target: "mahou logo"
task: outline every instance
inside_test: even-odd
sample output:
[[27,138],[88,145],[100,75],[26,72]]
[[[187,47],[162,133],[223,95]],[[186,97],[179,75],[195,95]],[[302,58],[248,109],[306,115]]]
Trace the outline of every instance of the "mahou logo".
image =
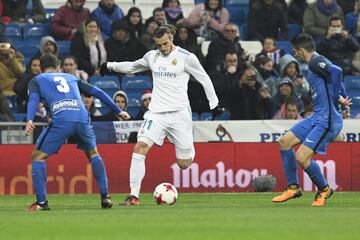
[[196,163],[192,163],[190,167],[186,170],[182,170],[178,167],[176,163],[171,166],[173,173],[173,182],[175,187],[182,188],[196,188],[203,187],[207,188],[224,187],[232,187],[237,186],[241,188],[249,187],[253,179],[261,175],[267,175],[267,169],[252,169],[254,170],[239,169],[235,171],[231,169],[226,170],[224,162],[219,161],[215,166],[215,168],[203,170],[202,172],[199,172],[199,165]]

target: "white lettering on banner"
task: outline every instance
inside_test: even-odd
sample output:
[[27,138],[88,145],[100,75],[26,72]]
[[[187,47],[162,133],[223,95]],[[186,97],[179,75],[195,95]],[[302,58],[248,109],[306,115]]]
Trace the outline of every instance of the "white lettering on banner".
[[207,169],[200,173],[199,171],[199,167],[197,163],[192,163],[189,168],[185,170],[181,170],[175,162],[171,167],[173,171],[173,183],[175,187],[190,188],[190,187],[195,188],[202,186],[206,188],[225,187],[233,187],[236,185],[241,188],[245,188],[249,186],[253,179],[261,175],[267,175],[267,169],[254,169],[251,171],[244,169],[239,169],[234,175],[234,170],[232,169],[225,170],[225,164],[220,161],[215,166],[217,167],[214,169]]
[[116,142],[119,143],[127,143],[131,132],[138,132],[138,131],[140,128],[143,121],[115,121],[117,122],[113,122],[113,124],[116,136]]
[[[324,164],[324,162],[320,160],[316,160],[316,162],[319,166],[322,173],[325,177],[328,183],[334,190],[338,189],[339,185],[336,182],[336,164],[334,160],[327,160]],[[304,191],[313,191],[313,186],[314,186],[311,180],[304,170],[303,175],[303,179],[304,179],[303,183],[303,187]],[[315,189],[316,191],[316,186]]]

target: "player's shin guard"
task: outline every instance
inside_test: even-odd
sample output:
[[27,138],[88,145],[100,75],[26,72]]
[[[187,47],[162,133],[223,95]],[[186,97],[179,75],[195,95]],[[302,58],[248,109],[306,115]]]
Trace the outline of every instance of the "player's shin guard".
[[282,165],[286,175],[288,186],[293,185],[299,185],[298,175],[297,168],[297,164],[295,156],[294,150],[292,147],[291,149],[285,150],[280,150],[281,156]]
[[46,201],[46,184],[47,178],[46,165],[45,161],[35,161],[37,162],[32,162],[32,177],[34,190],[36,194],[37,203],[45,203]]
[[144,178],[145,174],[145,156],[137,153],[132,153],[132,158],[130,170],[130,185],[131,191],[130,195],[134,196],[137,198],[139,198],[140,191],[142,179]]
[[101,196],[106,196],[108,193],[108,180],[104,163],[102,159],[98,154],[90,159],[90,162],[92,167],[93,173],[97,182]]
[[307,169],[305,169],[305,171],[309,176],[310,178],[317,187],[319,191],[321,191],[327,187],[327,182],[320,169],[320,168],[316,162],[317,161],[311,160],[311,162]]

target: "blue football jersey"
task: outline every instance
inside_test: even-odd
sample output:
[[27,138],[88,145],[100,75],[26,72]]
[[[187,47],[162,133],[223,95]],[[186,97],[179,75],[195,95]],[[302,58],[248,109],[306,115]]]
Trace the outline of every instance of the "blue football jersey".
[[40,99],[43,101],[51,115],[54,122],[61,121],[83,122],[85,123],[89,122],[89,115],[81,98],[81,97],[78,85],[78,80],[75,76],[65,73],[53,72],[49,72],[40,74],[33,78],[29,83],[29,91],[38,93],[40,95]]
[[334,122],[342,122],[342,115],[338,112],[337,101],[339,95],[342,78],[336,79],[330,79],[331,77],[326,71],[326,66],[332,63],[322,56],[317,54],[314,54],[309,63],[309,67],[310,71],[308,77],[308,81],[310,85],[310,90],[312,99],[313,107],[314,112],[313,117],[316,123],[321,123],[324,127],[328,127],[328,124]]

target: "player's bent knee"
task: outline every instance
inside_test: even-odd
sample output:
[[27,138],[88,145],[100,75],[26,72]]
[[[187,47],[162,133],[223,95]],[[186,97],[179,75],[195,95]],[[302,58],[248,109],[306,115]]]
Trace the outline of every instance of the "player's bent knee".
[[141,155],[146,155],[152,145],[151,143],[149,147],[149,144],[145,141],[138,141],[135,146],[133,151],[136,153],[143,154]]
[[188,159],[177,159],[177,163],[180,168],[182,169],[186,169],[190,166],[192,162],[192,158]]
[[45,160],[48,156],[47,154],[37,149],[35,149],[32,153],[31,157],[33,162],[41,161]]

